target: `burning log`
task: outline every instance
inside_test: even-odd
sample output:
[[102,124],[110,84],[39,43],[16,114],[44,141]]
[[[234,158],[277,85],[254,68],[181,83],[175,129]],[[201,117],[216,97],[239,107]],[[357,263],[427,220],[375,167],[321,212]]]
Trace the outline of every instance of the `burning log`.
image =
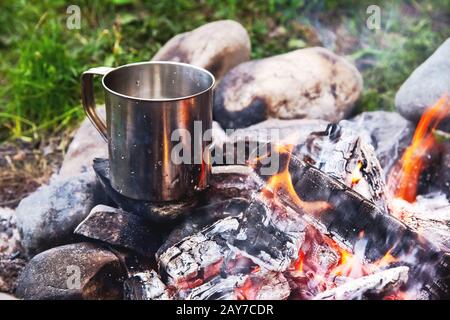
[[285,277],[281,273],[269,272],[260,272],[247,275],[232,275],[224,278],[219,276],[204,284],[192,290],[185,298],[189,300],[276,300],[284,300],[288,298],[290,294],[290,290],[289,285]]
[[[279,156],[283,164],[277,176],[283,176],[284,185],[278,186],[279,182],[277,178],[270,177],[266,190],[283,205],[290,207],[300,214],[304,219],[326,234],[330,234],[337,242],[352,250],[363,237],[365,246],[364,253],[365,258],[370,261],[377,261],[388,253],[395,257],[404,257],[413,256],[416,261],[415,265],[411,267],[412,278],[419,279],[428,284],[427,289],[433,297],[440,297],[449,295],[448,272],[443,266],[439,274],[434,274],[435,266],[439,264],[448,265],[443,260],[442,253],[432,244],[396,218],[381,210],[372,202],[366,199],[356,192],[318,169],[307,164],[295,157],[288,152],[282,151]],[[255,169],[258,174],[260,169],[256,163]],[[273,181],[278,181],[276,186],[271,185]]]
[[439,193],[425,196],[418,196],[415,203],[411,203],[399,198],[393,200],[391,204],[391,209],[394,215],[396,216],[409,226],[437,245],[442,250],[446,252],[450,252],[450,203],[444,194]]
[[352,280],[345,283],[337,287],[318,294],[313,300],[356,300],[354,299],[382,298],[394,291],[398,289],[407,282],[409,269],[408,267],[403,266],[382,271],[377,273]]
[[157,274],[153,269],[149,271],[136,273],[128,279],[124,281],[124,296],[125,300],[169,300],[173,298],[171,293],[166,287]]

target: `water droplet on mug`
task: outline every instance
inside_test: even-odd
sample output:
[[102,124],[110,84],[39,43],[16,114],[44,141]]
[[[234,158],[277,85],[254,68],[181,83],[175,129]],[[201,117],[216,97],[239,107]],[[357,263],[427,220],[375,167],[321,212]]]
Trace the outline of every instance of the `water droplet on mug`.
[[175,80],[172,80],[172,84],[175,84]]
[[139,88],[140,84],[140,80],[136,80],[136,84]]
[[133,144],[133,147],[136,148],[138,146],[135,144]]
[[121,157],[122,160],[126,159],[126,158],[123,154]]

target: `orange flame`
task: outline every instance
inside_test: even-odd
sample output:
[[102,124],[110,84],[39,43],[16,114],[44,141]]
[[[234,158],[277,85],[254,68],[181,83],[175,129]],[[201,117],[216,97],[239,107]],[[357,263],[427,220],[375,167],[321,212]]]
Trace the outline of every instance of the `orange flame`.
[[398,258],[394,257],[392,253],[393,248],[387,251],[385,255],[378,260],[371,263],[365,262],[363,258],[356,256],[352,253],[342,248],[333,240],[329,238],[325,238],[326,242],[339,254],[339,261],[337,265],[329,271],[329,274],[333,276],[342,276],[355,278],[368,275],[381,268],[387,267],[393,263],[398,261]]
[[435,143],[433,132],[439,124],[450,112],[450,103],[447,95],[443,95],[436,104],[428,108],[422,116],[418,124],[411,144],[406,150],[401,159],[401,167],[399,172],[395,172],[390,178],[389,184],[394,190],[395,197],[399,197],[409,202],[414,202],[417,194],[417,186],[419,178],[424,166],[424,158],[429,152]]
[[330,208],[330,204],[324,201],[311,201],[313,202],[304,201],[298,196],[293,185],[291,176],[289,170],[289,163],[292,153],[293,145],[287,145],[283,146],[277,145],[275,149],[280,154],[287,154],[288,158],[284,167],[281,171],[274,175],[270,177],[266,185],[262,190],[262,194],[267,198],[271,198],[276,197],[279,190],[285,191],[290,197],[293,202],[299,207],[305,210],[308,214],[316,215]]
[[357,184],[359,183],[359,182],[362,178],[362,174],[361,170],[363,165],[361,161],[358,161],[357,165],[356,165],[351,174],[351,185],[352,187]]
[[304,252],[300,249],[298,255],[299,257],[296,262],[295,260],[294,267],[295,271],[302,273],[303,271],[303,265],[305,257],[305,256]]

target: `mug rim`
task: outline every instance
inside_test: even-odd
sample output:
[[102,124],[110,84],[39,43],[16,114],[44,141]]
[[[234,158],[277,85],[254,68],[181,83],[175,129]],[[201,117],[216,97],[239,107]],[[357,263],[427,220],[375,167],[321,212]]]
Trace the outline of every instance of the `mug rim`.
[[[101,82],[104,89],[110,93],[123,98],[139,101],[150,102],[167,102],[183,100],[188,99],[199,96],[211,90],[214,86],[216,81],[214,75],[206,69],[190,64],[186,63],[171,61],[157,60],[159,61],[148,61],[132,63],[126,64],[112,69],[103,75]],[[168,64],[177,65],[192,68],[207,74],[211,80],[211,84],[205,89],[196,93],[190,95],[172,98],[141,98],[133,96],[122,94],[109,88],[105,83],[105,78],[111,73],[117,70],[129,67],[140,65],[144,65],[146,64],[161,64],[159,65]]]

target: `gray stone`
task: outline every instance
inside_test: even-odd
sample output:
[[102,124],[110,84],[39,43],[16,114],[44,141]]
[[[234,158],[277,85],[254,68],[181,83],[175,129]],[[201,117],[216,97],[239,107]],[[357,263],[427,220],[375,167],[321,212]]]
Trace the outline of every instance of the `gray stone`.
[[194,30],[177,35],[168,41],[156,54],[152,60],[165,60],[189,63],[206,69],[213,73],[218,81],[228,70],[241,63],[248,60],[250,56],[250,49],[251,43],[247,32],[243,26],[236,21],[228,20],[221,20],[206,24]]
[[[94,127],[88,118],[86,118],[76,132],[72,141],[69,146],[60,170],[59,175],[60,178],[66,178],[79,175],[81,173],[92,171],[93,159],[97,157],[101,157],[108,158],[108,149],[107,144],[103,139],[99,133]],[[105,107],[98,107],[97,111],[101,117],[105,118]]]
[[162,242],[161,238],[161,234],[154,225],[149,224],[143,217],[128,213],[122,210],[103,205],[98,205],[91,210],[87,218],[82,221],[75,230],[75,234],[81,235],[89,238],[106,242],[106,243],[132,250],[144,256],[153,258],[157,250]]
[[65,179],[58,179],[54,181],[49,185],[40,187],[38,190],[21,201],[16,211],[17,225],[22,237],[22,244],[30,256],[55,246],[72,242],[74,239],[73,232],[76,227],[89,213],[92,208],[97,204],[106,202],[105,196],[93,172],[88,172],[78,176]]
[[123,279],[126,273],[117,256],[110,251],[97,244],[89,243],[77,243],[53,248],[35,256],[27,265],[19,278],[16,294],[19,298],[35,300],[78,299],[121,299],[123,295]]
[[402,85],[398,91],[395,98],[395,104],[397,109],[404,117],[413,121],[418,121],[426,108],[436,103],[440,97],[446,93],[450,93],[450,39],[447,39],[431,56],[416,69]]
[[224,129],[246,127],[270,118],[290,119],[299,118],[321,119],[334,122],[339,121],[349,114],[362,89],[362,77],[356,68],[345,59],[324,48],[314,47],[294,51],[284,54],[263,59],[242,63],[228,72],[218,86],[214,97],[214,119],[219,122]]

